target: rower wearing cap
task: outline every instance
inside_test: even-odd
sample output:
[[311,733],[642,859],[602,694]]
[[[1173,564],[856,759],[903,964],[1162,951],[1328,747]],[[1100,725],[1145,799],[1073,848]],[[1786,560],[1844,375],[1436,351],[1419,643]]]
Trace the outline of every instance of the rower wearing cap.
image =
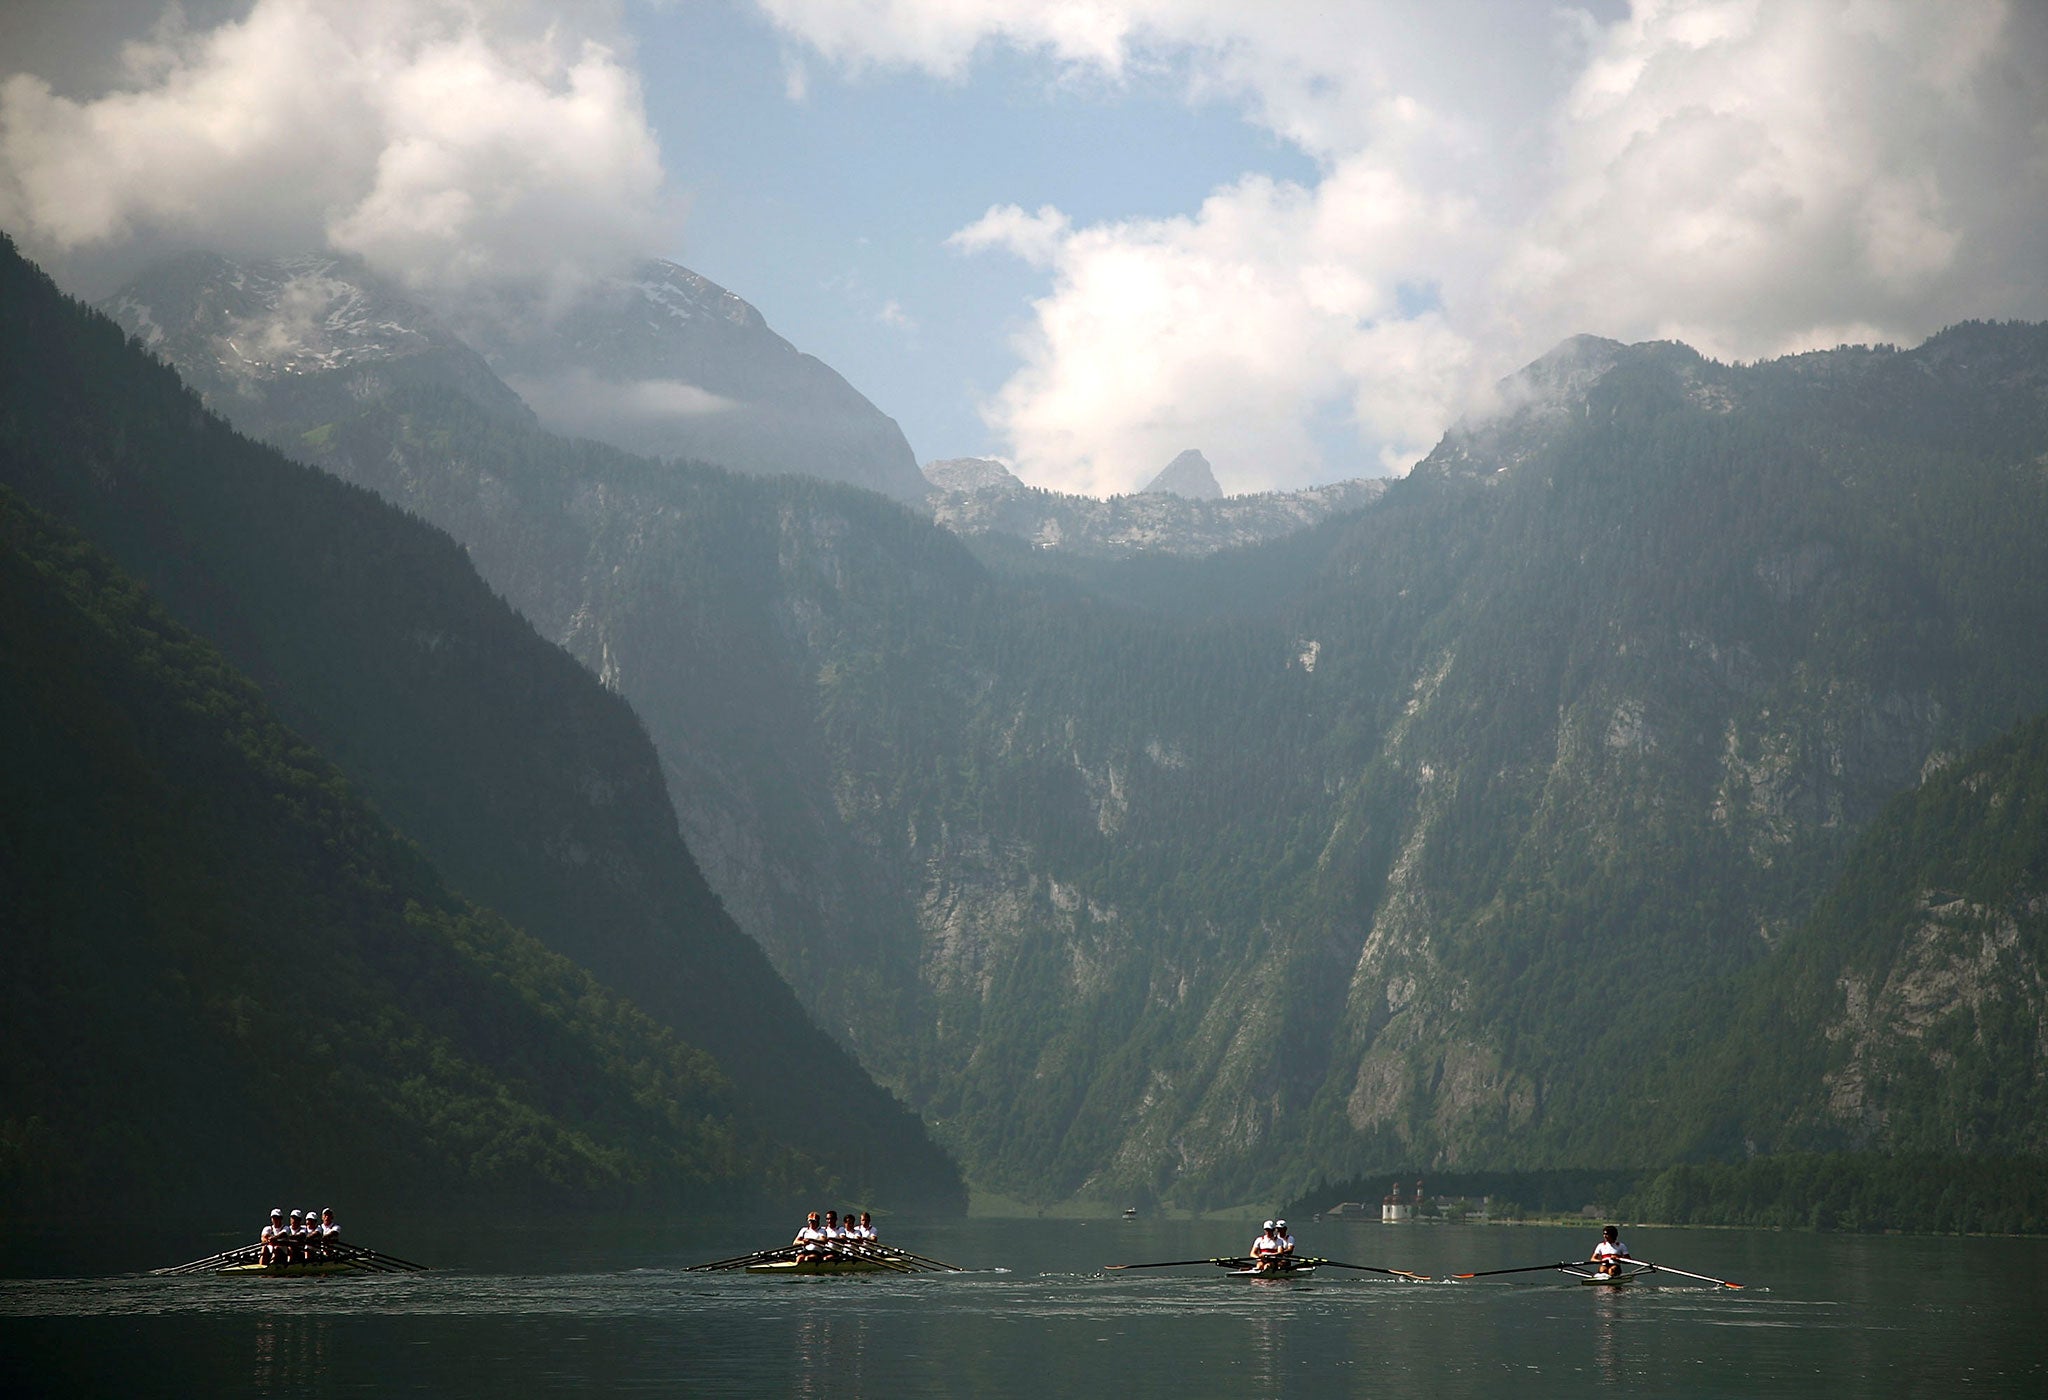
[[1275,1221],[1275,1233],[1280,1246],[1279,1254],[1283,1257],[1290,1257],[1295,1253],[1296,1243],[1289,1230],[1287,1223],[1283,1218]]
[[303,1232],[301,1240],[301,1256],[307,1262],[315,1262],[323,1256],[322,1239],[320,1232],[318,1214],[309,1207],[303,1214]]
[[1591,1260],[1596,1266],[1596,1273],[1602,1277],[1612,1277],[1620,1272],[1620,1263],[1630,1257],[1627,1246],[1619,1240],[1617,1226],[1610,1224],[1603,1228],[1601,1241],[1593,1248]]
[[284,1262],[294,1263],[303,1262],[304,1225],[303,1220],[303,1211],[294,1207],[289,1213],[289,1221],[286,1227],[283,1240]]
[[288,1247],[289,1238],[282,1208],[272,1208],[268,1222],[261,1231],[259,1241],[259,1263],[270,1265],[284,1262],[284,1252]]
[[792,1243],[798,1247],[797,1258],[801,1261],[815,1260],[823,1257],[826,1251],[826,1236],[821,1228],[819,1214],[814,1211],[807,1215],[806,1223],[797,1233]]
[[338,1253],[340,1228],[336,1223],[333,1208],[322,1208],[320,1214],[319,1235],[322,1254]]
[[1263,1272],[1273,1268],[1281,1253],[1281,1246],[1276,1230],[1276,1221],[1266,1220],[1263,1224],[1261,1233],[1255,1240],[1250,1251],[1254,1267]]

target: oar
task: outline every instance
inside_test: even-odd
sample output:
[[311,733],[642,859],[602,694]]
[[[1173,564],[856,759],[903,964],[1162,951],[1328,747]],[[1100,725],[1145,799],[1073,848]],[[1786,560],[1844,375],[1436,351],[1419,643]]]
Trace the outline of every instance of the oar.
[[1565,1261],[1531,1266],[1454,1274],[1449,1277],[1460,1279],[1467,1279],[1508,1274],[1565,1269],[1588,1266],[1598,1262],[1589,1260],[1587,1261]]
[[210,1257],[175,1266],[170,1266],[150,1271],[152,1275],[163,1276],[183,1274],[221,1267],[249,1258],[253,1258],[260,1249],[261,1245],[247,1245],[219,1253]]
[[890,1246],[878,1246],[883,1252],[915,1262],[933,1270],[944,1271],[965,1271],[962,1267]]
[[1107,1270],[1120,1270],[1186,1266],[1200,1264],[1245,1266],[1253,1262],[1248,1256],[1235,1258],[1211,1258],[1126,1264],[1114,1264],[1103,1266]]
[[360,1263],[377,1270],[386,1272],[403,1271],[426,1271],[426,1267],[374,1250],[363,1247],[334,1242],[323,1247],[329,1253],[338,1253],[345,1261]]
[[778,1256],[793,1253],[795,1245],[787,1245],[730,1258],[689,1266],[686,1271],[707,1271],[743,1267],[754,1262],[763,1262]]
[[792,1244],[732,1258],[690,1266],[688,1271],[722,1271],[742,1269],[751,1265],[793,1258],[798,1248]]
[[1643,1261],[1629,1260],[1633,1263],[1640,1263],[1643,1271],[1655,1271],[1668,1272],[1733,1289],[1743,1288],[1742,1284],[1686,1271],[1669,1266]]
[[1429,1281],[1431,1276],[1414,1272],[1376,1266],[1367,1266],[1321,1258],[1294,1259],[1295,1266],[1321,1266],[1375,1272],[1421,1281]]

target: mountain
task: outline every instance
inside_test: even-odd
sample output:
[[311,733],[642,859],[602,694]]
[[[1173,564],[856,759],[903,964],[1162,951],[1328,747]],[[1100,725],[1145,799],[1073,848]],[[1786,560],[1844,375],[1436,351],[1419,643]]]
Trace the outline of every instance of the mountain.
[[151,352],[178,366],[182,375],[211,405],[232,405],[237,422],[252,436],[269,437],[283,424],[329,419],[349,404],[380,399],[399,385],[437,384],[462,394],[485,412],[519,423],[534,424],[532,413],[473,350],[427,308],[370,272],[358,259],[333,256],[233,260],[203,252],[168,258],[110,299],[103,309]]
[[[1728,1144],[1708,1129],[1717,1009],[1808,917],[1884,804],[2025,715],[2048,710],[2048,477],[2048,328],[1971,323],[1907,351],[1855,347],[1748,366],[1717,365],[1678,345],[1575,340],[1538,362],[1368,507],[1248,548],[1051,570],[1032,525],[959,537],[862,492],[630,458],[531,434],[439,389],[306,428],[310,458],[444,525],[507,596],[634,703],[660,751],[683,825],[712,885],[818,1016],[931,1122],[981,1186],[1045,1200],[1077,1194],[1205,1205],[1255,1199],[1387,1167],[1649,1166]],[[1662,1065],[1679,1099],[1641,1088]],[[1154,498],[1180,511],[1234,505]]]
[[[2037,717],[1940,770],[1889,803],[1860,839],[1841,873],[1809,918],[1730,992],[1725,1038],[1712,1059],[1712,1092],[1701,1097],[1696,1147],[1717,1152],[1877,1149],[1896,1154],[2048,1154],[2048,783],[2048,717]],[[1744,1053],[1742,1046],[1762,1039],[1775,1046],[1768,1060]]]
[[1172,494],[1191,500],[1211,501],[1223,499],[1224,494],[1207,460],[1199,450],[1189,449],[1180,453],[1143,488],[1140,494]]
[[[629,706],[511,610],[448,537],[370,495],[234,435],[169,370],[141,355],[113,324],[66,301],[9,247],[0,261],[0,289],[10,310],[0,342],[0,483],[88,536],[255,681],[282,720],[330,757],[387,820],[417,843],[455,891],[499,913],[617,989],[682,1038],[711,1050],[732,1075],[742,1122],[813,1156],[850,1190],[943,1207],[960,1204],[958,1175],[909,1114],[818,1029],[759,951],[733,924],[680,839],[659,759]],[[532,431],[435,385],[497,431]],[[356,400],[363,413],[391,413],[386,398]]]
[[124,1210],[184,1218],[294,1191],[381,1201],[686,1202],[702,1210],[791,1201],[828,1185],[817,1164],[737,1126],[733,1087],[712,1060],[504,921],[451,895],[413,848],[378,820],[343,777],[270,714],[257,690],[90,547],[0,492],[0,709],[9,738],[0,765],[0,897],[9,932],[0,949],[0,1185],[12,1216]]
[[358,260],[322,255],[276,260],[189,254],[153,266],[104,302],[101,308],[152,350],[176,365],[206,400],[252,435],[291,450],[288,425],[328,421],[345,414],[349,401],[377,400],[396,382],[447,387],[495,417],[531,425],[536,407],[551,428],[651,456],[695,458],[749,472],[801,474],[852,482],[907,501],[921,500],[926,487],[900,429],[829,367],[772,332],[755,307],[673,262],[648,261],[630,277],[598,281],[569,304],[541,309],[504,290],[429,307],[376,276]]
[[757,310],[735,294],[670,261],[643,263],[631,277],[601,281],[568,306],[546,315],[472,317],[472,336],[501,376],[558,432],[591,438],[641,455],[711,462],[748,473],[799,474],[860,485],[904,501],[921,500],[925,485],[901,429],[827,365],[773,333]]
[[1015,541],[1047,555],[1086,560],[1123,560],[1146,554],[1197,556],[1278,540],[1332,516],[1370,505],[1387,486],[1383,479],[1358,479],[1299,490],[1222,498],[1219,489],[1207,492],[1155,490],[1103,500],[1028,487],[999,463],[983,459],[954,459],[926,465],[927,500],[936,523],[965,538],[993,542]]

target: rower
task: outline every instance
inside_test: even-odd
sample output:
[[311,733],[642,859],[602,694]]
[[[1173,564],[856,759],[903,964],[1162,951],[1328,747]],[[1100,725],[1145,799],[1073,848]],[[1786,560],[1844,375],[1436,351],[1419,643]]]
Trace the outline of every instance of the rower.
[[837,1212],[828,1208],[825,1215],[822,1231],[827,1246],[826,1253],[835,1255],[840,1252],[839,1247],[844,1238],[844,1234],[838,1223]]
[[290,1218],[284,1233],[284,1263],[302,1263],[302,1251],[304,1240],[303,1212],[295,1207],[289,1212]]
[[324,1258],[323,1238],[320,1229],[318,1215],[313,1209],[309,1208],[304,1213],[304,1234],[301,1252],[308,1263]]
[[1267,1220],[1263,1223],[1262,1232],[1255,1240],[1250,1251],[1254,1267],[1262,1272],[1275,1268],[1281,1253],[1281,1245],[1276,1230],[1276,1221]]
[[855,1214],[851,1209],[841,1215],[841,1235],[844,1242],[851,1247],[851,1252],[859,1252],[865,1241],[857,1223]]
[[878,1233],[871,1221],[870,1212],[863,1211],[860,1214],[857,1228],[859,1232],[858,1238],[865,1244],[872,1246],[878,1244]]
[[818,1212],[809,1212],[805,1225],[797,1233],[792,1243],[798,1247],[798,1261],[809,1261],[822,1258],[825,1252],[826,1237],[821,1227]]
[[1288,1229],[1287,1223],[1283,1218],[1275,1221],[1276,1237],[1280,1245],[1280,1253],[1282,1257],[1290,1257],[1295,1253],[1296,1243]]
[[1611,1224],[1603,1228],[1602,1239],[1592,1250],[1591,1261],[1596,1265],[1596,1275],[1603,1277],[1612,1277],[1619,1273],[1621,1262],[1630,1257],[1627,1247],[1618,1239],[1618,1228]]
[[330,1248],[339,1245],[340,1226],[336,1223],[333,1208],[322,1208],[319,1229],[323,1253],[329,1252]]
[[259,1262],[266,1266],[284,1262],[283,1254],[288,1248],[288,1236],[282,1208],[274,1208],[270,1213],[269,1221],[259,1235]]

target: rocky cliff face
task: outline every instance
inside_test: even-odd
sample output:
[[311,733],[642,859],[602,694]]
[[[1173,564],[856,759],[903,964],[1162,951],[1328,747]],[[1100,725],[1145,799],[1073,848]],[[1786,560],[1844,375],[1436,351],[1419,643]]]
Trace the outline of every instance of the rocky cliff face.
[[1156,493],[1172,494],[1191,500],[1221,500],[1224,494],[1206,457],[1197,449],[1188,449],[1178,454],[1143,490],[1141,494]]
[[[1670,346],[1569,345],[1367,509],[1302,536],[1291,582],[1216,614],[1160,613],[1009,579],[978,564],[947,534],[859,492],[669,468],[520,435],[450,409],[337,427],[320,461],[427,514],[465,541],[485,574],[633,702],[661,751],[684,827],[720,894],[818,1014],[945,1134],[980,1184],[1034,1195],[1149,1190],[1191,1203],[1241,1199],[1393,1164],[1615,1164],[1617,1142],[1655,1161],[1696,1121],[1630,1087],[1671,1045],[1668,1015],[1774,955],[1883,802],[2017,714],[2048,707],[2048,546],[2029,523],[2048,516],[2048,331],[1964,326],[1913,352],[1847,351],[1736,370]],[[984,470],[933,471],[949,527],[1021,500],[1026,540],[1069,507]],[[1191,596],[1236,565],[1222,553],[1187,567]],[[1177,519],[1237,504],[1157,498]]]
[[961,536],[998,535],[1022,542],[1037,550],[1089,559],[1118,560],[1145,554],[1192,557],[1274,541],[1344,512],[1366,508],[1388,485],[1384,479],[1357,479],[1299,490],[1222,498],[1220,490],[1205,495],[1149,488],[1145,493],[1100,500],[1028,487],[999,463],[984,459],[955,459],[926,465],[927,501],[937,524]]

